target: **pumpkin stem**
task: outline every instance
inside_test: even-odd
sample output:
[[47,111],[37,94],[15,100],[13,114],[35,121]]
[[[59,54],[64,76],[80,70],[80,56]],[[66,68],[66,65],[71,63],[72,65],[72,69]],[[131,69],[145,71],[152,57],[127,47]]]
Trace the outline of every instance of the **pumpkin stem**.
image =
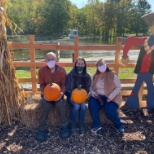
[[78,88],[78,90],[81,90],[82,89],[82,85],[79,85]]
[[49,83],[50,87],[52,85],[52,81],[50,79]]

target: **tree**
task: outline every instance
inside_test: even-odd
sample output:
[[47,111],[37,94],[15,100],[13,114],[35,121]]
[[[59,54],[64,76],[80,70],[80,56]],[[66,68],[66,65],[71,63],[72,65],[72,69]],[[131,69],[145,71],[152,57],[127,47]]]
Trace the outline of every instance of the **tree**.
[[41,17],[41,24],[38,30],[41,34],[48,35],[63,35],[63,33],[67,30],[68,22],[70,18],[69,12],[71,3],[70,2],[69,0],[44,0],[42,4],[39,9],[40,9]]
[[97,0],[89,0],[87,5],[81,10],[84,12],[86,19],[86,32],[90,34],[88,35],[94,35],[92,36],[100,35],[100,31],[99,33],[100,27],[100,22],[99,17],[97,13],[98,11],[97,12],[98,7],[100,4],[101,3]]
[[151,5],[145,0],[138,0],[138,6],[141,8],[146,9],[150,9],[151,7]]
[[[37,1],[31,0],[26,0],[28,1],[22,0],[7,0],[7,7],[8,5],[7,13],[9,18],[17,25],[22,29],[24,34],[34,34],[35,32],[35,27],[37,23],[37,17],[36,19],[37,10],[39,3]],[[18,34],[21,34],[21,31],[17,31]]]
[[108,41],[110,33],[112,30],[113,29],[115,28],[115,22],[116,24],[115,19],[115,13],[116,15],[114,8],[115,8],[115,4],[113,3],[105,3],[104,6],[104,12],[102,16],[103,25],[102,29],[103,27],[103,32],[102,36],[103,35],[106,41],[107,39]]
[[[145,14],[146,14],[150,12],[150,7],[140,7],[140,5],[139,0],[137,4],[136,3],[132,3],[132,7],[129,11],[130,18],[128,18],[128,22],[130,23],[128,29],[130,30],[127,32],[131,33],[135,33],[136,35],[137,36],[142,33],[143,33],[144,36],[148,30],[148,28],[144,21],[140,18]],[[148,5],[147,2],[146,5]]]
[[71,5],[70,8],[69,14],[70,12],[70,18],[68,24],[69,29],[78,29],[78,18],[77,20],[79,11],[78,9],[75,5]]

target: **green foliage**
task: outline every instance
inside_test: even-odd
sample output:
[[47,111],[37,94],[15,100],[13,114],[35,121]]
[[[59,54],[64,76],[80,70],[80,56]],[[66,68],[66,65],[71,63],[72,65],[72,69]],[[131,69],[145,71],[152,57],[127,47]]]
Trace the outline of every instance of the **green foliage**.
[[45,2],[39,6],[40,10],[41,17],[42,19],[42,23],[39,29],[38,28],[39,33],[42,33],[46,35],[63,35],[64,33],[67,29],[68,22],[70,18],[69,12],[70,10],[70,1],[66,0],[45,0]]
[[[78,29],[80,35],[90,35],[94,36],[98,35],[102,35],[102,38],[108,39],[111,36],[122,36],[130,34],[134,34],[138,35],[142,33],[142,35],[146,35],[148,31],[148,26],[142,21],[141,16],[145,14],[150,12],[150,4],[145,0],[138,1],[136,4],[135,1],[127,0],[108,0],[105,2],[100,2],[100,0],[88,0],[88,4],[84,7],[79,10],[75,5],[71,4],[70,0],[11,0],[7,0],[8,7],[7,12],[8,17],[22,29],[24,33],[23,34],[32,34],[39,36],[45,35],[46,36],[57,36],[68,35],[68,31],[71,29]],[[22,34],[20,30],[20,33],[17,30],[18,34]],[[7,32],[10,34],[10,31]]]
[[[35,33],[36,12],[38,4],[39,3],[33,0],[27,0],[29,1],[21,0],[7,0],[8,9],[7,10],[7,14],[10,19],[15,23],[16,23],[18,27],[22,29],[24,32],[24,34],[30,34]],[[19,33],[18,30],[17,33]]]
[[151,7],[151,5],[145,0],[138,0],[138,6],[141,8],[146,9],[150,9]]

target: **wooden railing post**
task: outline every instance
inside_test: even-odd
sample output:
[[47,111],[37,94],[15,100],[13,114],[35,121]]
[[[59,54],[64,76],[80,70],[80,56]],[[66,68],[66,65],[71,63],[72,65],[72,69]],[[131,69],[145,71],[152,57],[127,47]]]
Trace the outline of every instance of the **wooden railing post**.
[[119,71],[120,55],[120,48],[121,44],[119,36],[116,40],[116,47],[115,60],[115,64],[114,69],[117,75],[118,75]]
[[79,55],[79,47],[78,49],[79,45],[79,38],[80,37],[76,36],[74,38],[74,51],[73,58],[73,62],[75,62]]
[[[36,75],[36,67],[37,66],[33,65],[31,67],[31,72],[32,86],[32,92],[34,92],[34,94],[37,90]],[[35,63],[35,48],[30,48],[30,61],[34,63]],[[30,44],[34,44],[35,42],[34,35],[29,35],[29,42]]]

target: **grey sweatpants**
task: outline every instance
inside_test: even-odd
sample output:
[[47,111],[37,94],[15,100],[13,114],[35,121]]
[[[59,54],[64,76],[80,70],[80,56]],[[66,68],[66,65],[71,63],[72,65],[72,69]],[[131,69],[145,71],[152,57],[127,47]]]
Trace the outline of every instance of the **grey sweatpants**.
[[69,121],[67,116],[66,111],[65,105],[63,99],[59,99],[61,100],[54,102],[46,101],[43,97],[42,99],[41,110],[41,114],[39,118],[38,125],[38,129],[39,131],[43,131],[47,129],[47,122],[48,116],[51,110],[55,107],[58,114],[60,120],[60,124],[61,126],[65,126],[69,124]]

